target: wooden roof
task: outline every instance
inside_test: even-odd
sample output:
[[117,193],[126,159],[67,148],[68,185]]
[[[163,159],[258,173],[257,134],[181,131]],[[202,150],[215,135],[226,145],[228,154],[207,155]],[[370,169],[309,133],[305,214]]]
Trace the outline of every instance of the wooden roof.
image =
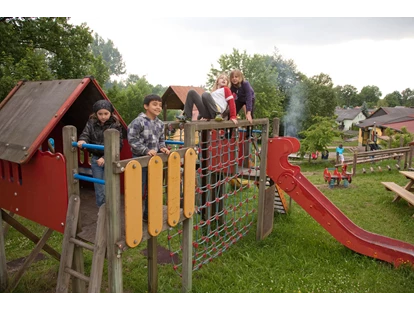
[[[0,159],[20,164],[27,163],[43,142],[57,125],[72,125],[77,127],[79,136],[92,111],[93,104],[99,99],[108,99],[93,77],[86,77],[82,79],[59,80],[47,81],[20,81],[0,104]],[[115,113],[119,118],[125,128],[125,123],[115,109]]]
[[179,109],[183,110],[188,91],[192,89],[196,91],[200,95],[206,91],[205,89],[201,87],[187,86],[169,86],[168,88],[162,96],[163,109],[165,110],[170,109]]

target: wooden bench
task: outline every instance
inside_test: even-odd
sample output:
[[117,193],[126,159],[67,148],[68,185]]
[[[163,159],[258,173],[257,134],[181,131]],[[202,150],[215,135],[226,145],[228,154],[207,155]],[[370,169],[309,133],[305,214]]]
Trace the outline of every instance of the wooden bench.
[[407,190],[403,187],[393,182],[381,182],[387,189],[388,190],[395,192],[397,195],[393,200],[393,202],[398,201],[398,199],[402,198],[406,200],[410,205],[414,205],[414,194],[408,190]]

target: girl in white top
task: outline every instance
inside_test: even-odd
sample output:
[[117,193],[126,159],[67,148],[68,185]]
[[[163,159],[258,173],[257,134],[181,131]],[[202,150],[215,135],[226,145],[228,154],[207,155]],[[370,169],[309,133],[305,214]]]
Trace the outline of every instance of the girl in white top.
[[187,95],[186,101],[184,107],[184,113],[176,117],[181,121],[191,121],[193,106],[195,104],[199,112],[198,120],[203,119],[207,120],[214,119],[217,121],[223,121],[227,114],[229,114],[229,118],[234,124],[238,124],[237,119],[235,102],[231,91],[229,87],[229,77],[225,74],[221,74],[216,80],[211,92],[212,93],[206,92],[200,96],[195,90],[190,90]]

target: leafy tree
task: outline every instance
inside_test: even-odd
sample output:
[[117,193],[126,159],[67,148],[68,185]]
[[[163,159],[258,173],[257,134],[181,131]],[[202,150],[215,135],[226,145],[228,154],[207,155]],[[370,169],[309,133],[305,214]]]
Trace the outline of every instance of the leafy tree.
[[117,76],[125,74],[126,70],[125,69],[125,64],[123,60],[122,56],[118,49],[114,47],[114,44],[112,40],[106,41],[96,33],[95,33],[93,41],[91,45],[92,52],[95,57],[101,56],[104,62],[109,68],[109,75],[115,75]]
[[414,90],[407,88],[401,92],[402,98],[402,100],[401,101],[403,106],[410,107],[414,107]]
[[388,107],[392,107],[401,106],[402,104],[402,95],[397,91],[392,92],[394,93],[387,94],[384,98],[384,99],[386,102]]
[[114,84],[112,88],[107,91],[108,96],[122,117],[124,121],[128,124],[137,117],[140,112],[144,112],[143,101],[145,96],[152,93],[153,86],[149,84],[145,77],[137,79],[134,83],[129,83],[125,88],[121,88],[118,84]]
[[370,114],[369,113],[366,103],[364,102],[361,107],[361,111],[364,115],[367,119],[368,118]]
[[3,99],[17,82],[22,79],[33,80],[68,79],[81,78],[87,75],[94,75],[93,68],[98,68],[98,62],[92,65],[93,59],[89,46],[92,41],[92,37],[89,30],[85,25],[77,26],[68,23],[68,17],[41,17],[37,18],[23,17],[0,17],[0,52],[0,99]]
[[[414,134],[413,134],[409,132],[408,131],[406,127],[401,127],[401,131],[397,131],[390,128],[386,128],[384,132],[384,134],[392,139],[391,146],[391,148],[397,148],[401,146],[401,139],[403,142],[403,146],[408,146],[408,144],[414,140]],[[388,142],[381,140],[380,145],[384,148],[388,148]]]
[[358,102],[357,95],[358,93],[357,88],[351,85],[347,84],[347,85],[334,87],[334,89],[336,93],[338,102],[338,105],[344,107],[353,107],[358,106]]
[[[335,108],[337,105],[335,92],[333,88],[332,79],[327,75],[322,73],[309,79],[305,77],[302,83],[298,84],[294,89],[294,95],[292,98],[291,104],[287,113],[286,121],[290,123],[290,126],[295,126],[297,132],[300,132],[312,125],[316,116],[325,117],[329,117],[334,116]],[[294,121],[288,117],[291,112],[297,116]]]
[[367,106],[370,108],[374,108],[377,104],[378,101],[382,95],[382,93],[381,92],[377,86],[364,86],[361,90],[361,91],[358,95],[360,102],[366,102]]
[[312,125],[304,131],[299,132],[300,136],[304,137],[301,141],[300,153],[302,157],[306,154],[309,154],[309,162],[311,158],[310,154],[316,151],[321,151],[326,150],[329,145],[331,144],[335,137],[339,136],[341,134],[337,129],[337,125],[335,120],[337,116],[329,117],[314,116],[312,119]]

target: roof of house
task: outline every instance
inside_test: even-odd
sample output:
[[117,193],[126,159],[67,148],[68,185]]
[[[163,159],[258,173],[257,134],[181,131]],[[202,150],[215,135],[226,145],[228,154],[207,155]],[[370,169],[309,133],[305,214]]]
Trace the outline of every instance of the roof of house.
[[412,120],[409,120],[401,122],[391,123],[383,124],[383,126],[389,128],[400,131],[404,127],[406,128],[408,132],[413,133],[414,133],[414,119],[410,119]]
[[346,120],[354,120],[358,115],[358,114],[362,112],[362,108],[344,109],[338,108],[335,110],[335,114],[339,117],[337,117],[336,121],[339,122]]
[[[49,136],[56,126],[74,125],[81,132],[93,110],[93,104],[99,99],[108,99],[96,81],[92,76],[81,79],[58,80],[48,81],[20,81],[0,104],[0,159],[20,164],[28,162],[41,145]],[[127,127],[115,108],[115,113],[119,118],[122,124]]]
[[357,126],[361,128],[370,127],[374,125],[374,122],[378,126],[385,126],[385,124],[389,124],[393,123],[404,122],[414,120],[414,109],[405,107],[381,107],[372,115],[368,118],[358,123]]
[[207,91],[203,88],[201,87],[187,86],[169,86],[168,88],[162,96],[163,109],[183,109],[184,105],[187,95],[188,91],[192,89],[196,91],[200,95]]

